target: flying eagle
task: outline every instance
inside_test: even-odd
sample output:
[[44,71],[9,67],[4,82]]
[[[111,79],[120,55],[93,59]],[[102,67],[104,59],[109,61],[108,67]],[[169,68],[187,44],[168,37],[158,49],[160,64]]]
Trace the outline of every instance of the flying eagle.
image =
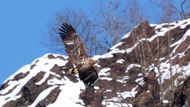
[[70,75],[71,74],[75,74],[77,73],[79,74],[79,78],[83,81],[86,86],[91,86],[98,78],[98,74],[93,65],[99,61],[95,60],[92,59],[88,56],[84,45],[79,37],[79,35],[77,34],[75,29],[71,25],[67,23],[63,23],[60,27],[59,29],[59,33],[62,40],[65,46],[66,52],[67,52],[69,57],[69,61],[74,65],[72,69],[69,70]]

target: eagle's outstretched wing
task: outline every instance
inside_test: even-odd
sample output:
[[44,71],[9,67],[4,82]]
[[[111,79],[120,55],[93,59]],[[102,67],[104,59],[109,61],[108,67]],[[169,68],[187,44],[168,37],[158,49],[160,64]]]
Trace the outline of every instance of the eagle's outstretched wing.
[[96,62],[97,64],[97,60],[90,59],[87,54],[84,45],[80,39],[78,34],[77,34],[75,30],[70,24],[64,23],[63,24],[59,30],[60,30],[59,34],[62,39],[69,57],[69,59],[71,62],[71,63],[75,64],[75,66],[71,71],[70,73],[79,73],[79,78],[83,81],[86,86],[90,86],[96,81],[98,77],[98,73],[97,72],[94,68],[93,66]]
[[61,37],[63,41],[67,52],[69,57],[69,59],[73,64],[78,65],[82,60],[87,58],[88,56],[86,52],[86,50],[84,46],[84,45],[79,37],[79,36],[76,32],[76,31],[70,24],[64,23],[63,24],[60,28],[59,30],[60,32],[59,31],[60,37]]

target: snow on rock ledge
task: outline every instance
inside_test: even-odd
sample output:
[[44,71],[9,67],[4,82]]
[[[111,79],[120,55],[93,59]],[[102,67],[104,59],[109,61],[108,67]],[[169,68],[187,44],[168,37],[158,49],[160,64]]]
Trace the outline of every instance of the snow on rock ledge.
[[[0,88],[0,106],[7,107],[23,106],[30,107],[39,107],[43,106],[52,107],[73,106],[77,107],[86,106],[101,107],[99,106],[112,107],[112,106],[119,107],[128,107],[137,106],[135,107],[146,106],[153,107],[154,105],[166,107],[170,102],[174,102],[171,97],[174,91],[182,95],[180,92],[187,93],[183,99],[186,104],[190,104],[188,100],[190,96],[188,91],[190,87],[183,87],[184,82],[190,75],[190,19],[184,20],[172,23],[154,24],[150,24],[147,22],[143,22],[137,26],[124,36],[119,43],[114,46],[106,53],[102,55],[97,55],[92,58],[99,59],[98,63],[94,65],[99,74],[99,79],[95,82],[94,87],[85,87],[82,82],[78,78],[78,76],[71,76],[67,74],[68,70],[73,66],[68,60],[67,56],[56,54],[47,54],[42,57],[35,60],[30,64],[24,66],[6,80]],[[172,85],[176,89],[184,89],[181,91],[171,89]],[[168,43],[168,38],[171,38],[170,43]],[[162,92],[160,91],[162,86]],[[177,102],[173,103],[177,105]]]
[[[65,66],[69,66],[67,59],[68,57],[56,54],[47,54],[42,57],[35,60],[32,64],[26,65],[24,66],[20,69],[14,74],[7,79],[1,87],[0,94],[0,106],[11,107],[20,106],[24,106],[35,107],[40,105],[42,106],[46,106],[50,103],[54,103],[48,106],[50,106],[50,107],[55,105],[58,107],[58,106],[62,106],[63,104],[68,103],[71,105],[76,105],[80,102],[82,105],[82,100],[79,99],[79,95],[81,91],[85,89],[85,87],[81,81],[80,82],[78,78],[75,77],[72,79],[79,82],[74,82],[64,75],[68,70],[68,68],[64,69]],[[59,97],[64,96],[64,100],[60,101],[62,98]],[[53,99],[51,95],[51,94],[55,95]],[[44,105],[44,101],[46,102]],[[28,103],[23,103],[26,102]]]

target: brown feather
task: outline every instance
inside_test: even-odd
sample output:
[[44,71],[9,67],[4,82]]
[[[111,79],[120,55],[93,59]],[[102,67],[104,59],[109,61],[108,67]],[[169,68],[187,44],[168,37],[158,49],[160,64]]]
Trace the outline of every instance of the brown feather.
[[59,30],[61,31],[59,32],[61,39],[62,39],[64,44],[69,57],[69,59],[73,64],[78,65],[80,61],[84,58],[87,58],[88,56],[86,52],[86,50],[84,46],[84,45],[79,37],[79,36],[76,32],[76,31],[70,24],[64,23],[63,24],[60,28]]
[[79,73],[79,78],[83,81],[86,86],[88,86],[92,84],[96,81],[98,77],[98,73],[97,72],[94,68],[93,66],[96,62],[97,64],[97,60],[90,59],[87,54],[84,45],[79,37],[79,36],[76,32],[76,31],[70,24],[64,23],[63,24],[59,29],[60,33],[59,31],[60,36],[63,41],[64,44],[69,57],[69,59],[71,62],[71,63],[75,64],[76,67],[73,69],[71,69],[71,73],[74,72],[74,74],[77,70]]
[[96,70],[95,70],[93,66],[92,66],[87,69],[79,71],[79,78],[83,81],[86,86],[91,86],[91,84],[93,84],[98,78],[98,74]]

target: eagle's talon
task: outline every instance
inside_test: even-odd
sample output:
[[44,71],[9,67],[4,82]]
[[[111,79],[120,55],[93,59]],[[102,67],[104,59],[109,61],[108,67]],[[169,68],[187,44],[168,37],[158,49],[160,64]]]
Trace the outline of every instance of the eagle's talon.
[[74,75],[78,73],[80,71],[76,68],[73,68],[69,69],[69,74],[70,74]]

